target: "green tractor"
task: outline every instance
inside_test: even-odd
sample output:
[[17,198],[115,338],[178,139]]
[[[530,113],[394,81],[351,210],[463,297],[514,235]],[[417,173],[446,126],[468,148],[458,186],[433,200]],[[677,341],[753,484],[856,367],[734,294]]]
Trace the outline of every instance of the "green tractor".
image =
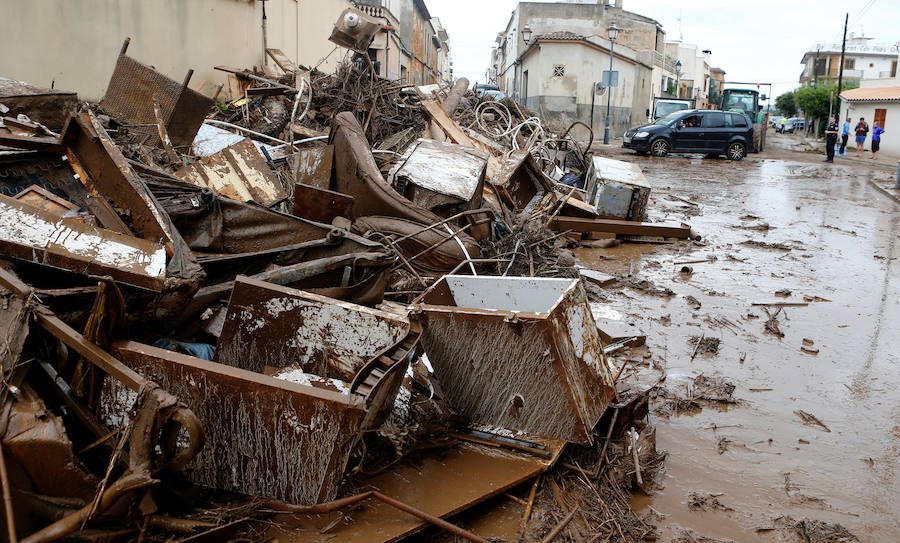
[[[754,152],[761,152],[765,146],[765,137],[768,120],[768,111],[763,111],[759,104],[760,100],[766,100],[766,95],[761,95],[757,89],[736,88],[725,88],[721,93],[720,101],[718,105],[720,110],[746,113],[753,123],[754,131]],[[758,84],[738,83],[744,85],[760,85]]]

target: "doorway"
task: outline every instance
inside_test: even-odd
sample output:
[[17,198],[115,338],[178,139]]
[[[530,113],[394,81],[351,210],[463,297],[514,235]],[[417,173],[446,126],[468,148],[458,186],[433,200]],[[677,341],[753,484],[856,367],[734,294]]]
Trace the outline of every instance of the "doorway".
[[879,125],[883,130],[885,127],[886,109],[875,109],[874,115],[874,119],[873,123],[879,123]]

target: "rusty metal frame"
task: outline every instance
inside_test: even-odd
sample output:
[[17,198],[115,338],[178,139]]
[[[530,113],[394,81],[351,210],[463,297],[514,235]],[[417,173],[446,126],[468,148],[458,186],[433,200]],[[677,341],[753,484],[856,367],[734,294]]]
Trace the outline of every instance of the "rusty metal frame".
[[166,131],[176,147],[189,147],[203,122],[209,109],[215,104],[214,100],[187,87],[194,70],[190,70],[182,82],[176,81],[125,54],[131,39],[127,37],[121,50],[104,96],[99,106],[112,117],[131,125],[130,130],[150,136],[149,142],[155,146],[161,143],[156,127],[156,118],[153,106],[154,97],[158,98]]
[[[306,504],[316,503],[335,497],[351,451],[357,440],[359,427],[365,413],[363,397],[315,388],[133,342],[120,342],[113,345],[113,353],[133,370],[138,370],[179,395],[195,413],[206,429],[206,447],[184,470],[189,479],[204,486]],[[121,412],[121,406],[115,405],[116,389],[104,390],[104,400],[110,412]]]
[[422,325],[422,342],[449,403],[476,424],[492,425],[525,432],[532,435],[585,444],[592,443],[592,430],[614,396],[613,382],[581,282],[573,279],[561,292],[560,297],[541,312],[457,305],[448,281],[492,281],[498,284],[484,288],[501,289],[505,281],[558,281],[560,289],[566,281],[528,278],[475,278],[468,276],[445,276],[414,301],[410,317]]

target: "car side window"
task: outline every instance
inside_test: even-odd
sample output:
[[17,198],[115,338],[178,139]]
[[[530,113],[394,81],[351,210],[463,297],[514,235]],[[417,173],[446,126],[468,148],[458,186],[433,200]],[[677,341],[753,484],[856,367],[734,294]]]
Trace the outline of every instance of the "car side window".
[[741,128],[746,128],[747,126],[746,118],[743,115],[735,114],[730,115],[733,126]]
[[721,128],[725,127],[725,113],[705,113],[704,128]]
[[702,117],[699,115],[691,115],[683,119],[684,126],[687,128],[694,128],[701,127],[701,121]]

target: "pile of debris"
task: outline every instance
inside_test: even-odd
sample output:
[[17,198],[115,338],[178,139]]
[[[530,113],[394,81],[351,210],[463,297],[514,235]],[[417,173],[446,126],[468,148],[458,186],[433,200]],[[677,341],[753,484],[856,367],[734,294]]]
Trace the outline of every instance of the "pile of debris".
[[[529,487],[521,533],[536,537],[603,533],[609,541],[635,541],[653,532],[627,505],[630,488],[650,489],[661,462],[647,418],[647,391],[620,395],[571,253],[562,247],[594,233],[688,237],[688,226],[643,224],[649,189],[634,170],[592,155],[567,135],[553,136],[512,103],[477,103],[465,87],[404,87],[379,78],[362,56],[330,76],[295,66],[276,50],[269,51],[284,75],[228,68],[231,100],[224,103],[188,87],[191,73],[180,83],[128,56],[126,40],[102,102],[78,106],[75,95],[12,82],[3,85],[0,137],[0,347],[0,480],[6,507],[2,520],[11,541],[50,541],[77,533],[84,539],[112,541],[200,534],[215,541],[262,529],[265,541],[287,532],[310,540],[392,541],[435,526],[473,541],[485,540],[444,519],[500,494]],[[446,489],[443,481],[464,477],[465,489]],[[602,171],[629,171],[624,182]],[[457,123],[468,114],[477,127]]]

